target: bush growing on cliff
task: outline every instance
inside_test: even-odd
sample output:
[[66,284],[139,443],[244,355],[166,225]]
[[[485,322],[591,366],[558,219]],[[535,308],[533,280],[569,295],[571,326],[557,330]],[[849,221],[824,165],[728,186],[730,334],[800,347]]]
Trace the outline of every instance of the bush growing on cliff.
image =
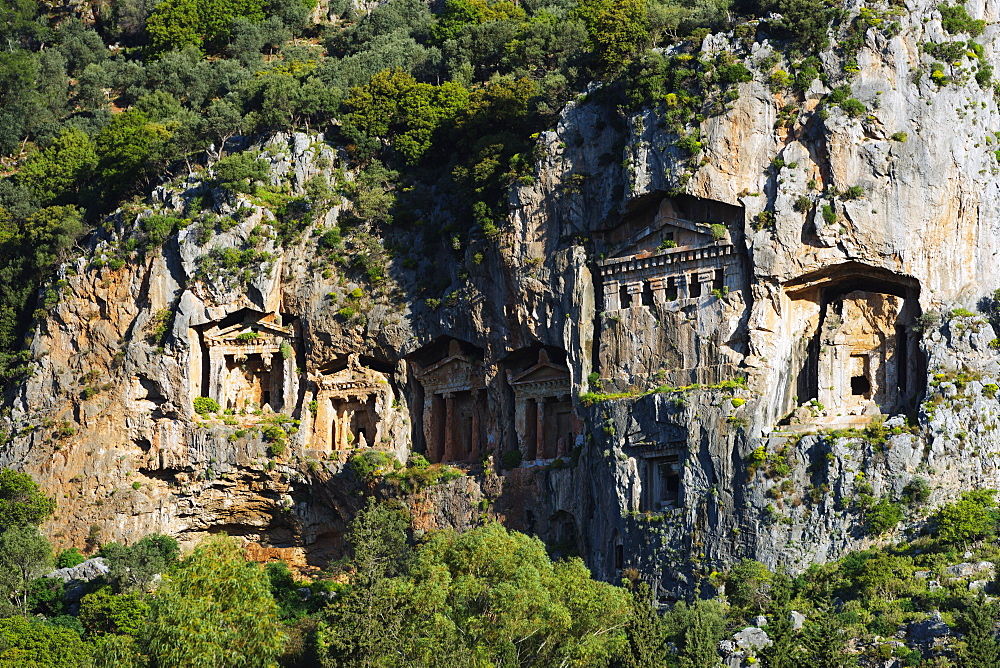
[[218,413],[221,409],[221,408],[217,401],[209,397],[197,397],[193,403],[194,411],[201,416],[206,416],[209,414]]
[[958,34],[963,33],[968,34],[974,37],[981,35],[985,29],[986,23],[984,20],[974,20],[968,13],[964,5],[960,4],[952,6],[945,3],[938,4],[938,9],[942,16],[941,22],[944,29],[951,34]]
[[80,552],[78,548],[74,547],[71,547],[60,552],[57,557],[55,563],[55,568],[67,568],[75,566],[86,561],[87,557]]
[[865,517],[869,531],[877,535],[882,534],[896,527],[903,518],[903,514],[902,509],[899,504],[884,498],[879,500],[865,512]]
[[936,533],[943,542],[962,545],[995,535],[998,516],[995,498],[996,490],[987,489],[964,492],[958,501],[942,506],[935,515]]
[[748,609],[756,613],[763,611],[771,599],[771,587],[773,575],[764,564],[750,559],[743,559],[731,572],[727,578],[726,594],[734,606]]
[[362,480],[371,483],[379,476],[401,466],[397,459],[387,452],[376,450],[365,450],[351,455],[348,461],[349,468]]

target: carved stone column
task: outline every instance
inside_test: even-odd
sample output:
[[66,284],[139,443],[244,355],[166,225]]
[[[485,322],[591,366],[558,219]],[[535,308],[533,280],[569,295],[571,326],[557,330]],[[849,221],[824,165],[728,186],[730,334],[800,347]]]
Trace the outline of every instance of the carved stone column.
[[667,291],[668,279],[665,277],[656,277],[650,279],[649,283],[653,294],[654,303],[659,304],[663,304],[667,303]]
[[642,299],[643,285],[641,281],[637,282],[631,282],[626,285],[627,292],[630,296],[630,308],[642,307]]
[[471,442],[467,458],[470,462],[479,458],[480,452],[480,445],[479,441],[480,425],[481,418],[480,413],[481,400],[482,391],[474,390],[472,392],[473,399],[471,432],[470,437]]
[[439,462],[435,433],[435,420],[440,418],[434,414],[434,394],[429,391],[425,391],[422,413],[422,426],[424,438],[424,443],[426,455],[430,462],[435,463]]
[[689,295],[688,280],[687,276],[683,274],[679,274],[674,279],[677,290],[678,300],[686,300],[690,298]]
[[222,374],[225,363],[224,357],[219,346],[213,346],[209,348],[209,385],[207,389],[207,395],[216,400],[224,407],[224,403],[226,399],[223,392],[224,388],[222,386],[223,381]]
[[442,461],[447,462],[451,462],[455,461],[454,427],[454,419],[455,415],[454,404],[454,397],[452,393],[447,393],[444,395],[445,403],[445,423],[444,452],[442,457]]
[[545,458],[545,435],[544,431],[545,419],[545,407],[544,398],[539,397],[536,401],[537,405],[536,421],[536,458],[541,459]]
[[620,284],[617,280],[608,280],[604,282],[604,310],[608,312],[613,312],[621,309],[619,292]]
[[330,450],[335,449],[335,441],[332,434],[333,424],[331,401],[328,397],[317,398],[317,409],[314,418],[314,445],[321,445],[326,449]]
[[701,296],[708,296],[712,294],[714,278],[714,270],[704,271],[699,272],[698,277],[699,282],[701,285]]

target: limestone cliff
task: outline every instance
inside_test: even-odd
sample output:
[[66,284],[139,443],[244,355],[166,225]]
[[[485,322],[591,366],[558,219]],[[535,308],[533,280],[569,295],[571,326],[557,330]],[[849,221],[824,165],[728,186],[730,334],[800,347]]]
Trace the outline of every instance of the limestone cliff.
[[[942,82],[924,45],[969,38],[945,32],[935,2],[910,0],[890,30],[873,23],[841,81],[814,82],[803,95],[774,83],[775,51],[766,38],[745,45],[735,34],[708,36],[702,52],[744,52],[754,74],[723,111],[702,121],[695,156],[681,152],[655,106],[630,115],[584,99],[567,106],[556,128],[539,138],[536,178],[511,190],[511,217],[496,239],[474,232],[443,249],[421,231],[358,223],[338,237],[327,234],[351,211],[346,202],[307,212],[296,231],[272,202],[213,191],[210,171],[156,189],[146,206],[118,211],[91,240],[83,258],[63,266],[32,337],[33,373],[14,397],[9,417],[12,438],[0,462],[28,470],[59,497],[59,514],[46,528],[60,542],[82,544],[92,525],[103,540],[132,540],[156,530],[191,539],[222,530],[320,564],[334,554],[365,485],[343,465],[350,453],[364,448],[466,464],[469,476],[408,495],[421,527],[468,526],[492,516],[583,556],[600,577],[613,578],[631,566],[661,581],[663,594],[690,584],[702,569],[721,569],[743,556],[796,569],[872,541],[853,498],[897,494],[918,474],[932,481],[932,504],[973,486],[1000,487],[996,431],[998,359],[989,318],[973,314],[1000,285],[1000,195],[993,129],[1000,127],[998,103],[970,72],[997,59],[997,9],[983,0],[969,3],[970,13],[989,22],[986,31]],[[275,189],[294,199],[314,177],[330,182],[352,178],[345,156],[316,136],[276,136],[262,146]],[[150,242],[149,216],[169,216],[183,224],[162,246]],[[831,89],[845,84],[864,110],[830,102]],[[904,525],[916,529],[926,509],[914,508]]]

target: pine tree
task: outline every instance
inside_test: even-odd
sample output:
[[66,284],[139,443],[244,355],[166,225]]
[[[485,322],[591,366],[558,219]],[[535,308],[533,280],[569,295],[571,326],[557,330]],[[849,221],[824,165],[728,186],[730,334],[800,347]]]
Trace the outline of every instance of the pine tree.
[[783,575],[775,575],[772,587],[773,604],[771,621],[767,625],[767,632],[772,644],[761,651],[761,655],[767,668],[798,668],[802,663],[803,658],[799,632],[793,628],[793,624],[791,620],[791,585],[787,576]]
[[832,614],[826,612],[816,616],[812,622],[807,625],[803,640],[806,651],[805,660],[799,663],[812,668],[845,668],[857,665],[856,657],[846,652],[846,638],[839,622]]
[[664,646],[665,632],[663,621],[653,604],[652,588],[645,582],[639,581],[632,585],[632,611],[627,629],[627,641],[628,645],[623,658],[626,668],[659,668],[663,666],[666,650]]
[[959,655],[961,668],[994,668],[1000,664],[1000,647],[995,636],[995,629],[998,616],[997,606],[988,600],[981,591],[978,597],[969,605],[963,614],[961,620],[965,628],[965,644]]
[[691,623],[684,632],[682,646],[678,654],[680,668],[715,668],[720,662],[717,647],[718,639],[711,626],[706,619],[702,601],[694,603],[694,613]]

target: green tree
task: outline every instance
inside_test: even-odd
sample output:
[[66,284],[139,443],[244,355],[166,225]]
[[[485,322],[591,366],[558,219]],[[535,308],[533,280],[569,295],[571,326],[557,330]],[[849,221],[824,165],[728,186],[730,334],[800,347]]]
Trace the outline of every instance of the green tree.
[[813,615],[806,623],[803,636],[803,643],[805,650],[805,656],[801,665],[806,665],[812,668],[846,668],[857,664],[856,657],[846,652],[847,637],[841,623],[830,612],[824,612]]
[[268,164],[253,152],[244,152],[230,155],[218,160],[213,167],[217,181],[225,190],[235,193],[244,193],[249,194],[255,192],[258,183],[266,182],[268,178]]
[[578,16],[583,19],[590,37],[592,47],[602,65],[610,71],[618,71],[624,68],[641,49],[649,34],[647,4],[644,0],[582,0],[577,7]]
[[386,666],[405,665],[397,652],[384,652],[385,647],[399,648],[403,645],[407,617],[411,615],[409,585],[397,577],[406,571],[413,555],[407,544],[409,517],[400,505],[378,503],[374,498],[370,498],[350,525],[349,540],[353,555],[351,560],[355,573],[350,589],[329,608],[324,620],[330,630],[322,639],[324,666]]
[[770,601],[770,594],[772,579],[772,574],[764,564],[750,559],[744,559],[732,570],[727,579],[726,593],[733,605],[760,613],[765,609]]
[[830,24],[836,15],[836,9],[826,0],[778,0],[774,4],[774,9],[783,16],[777,26],[785,36],[791,39],[796,48],[805,53],[815,53],[825,48],[829,43],[828,33]]
[[12,527],[0,534],[0,591],[5,598],[20,609],[23,613],[27,613],[29,593],[31,583],[52,568],[53,557],[51,548],[48,542],[38,531],[36,527],[29,525]]
[[964,544],[979,539],[994,535],[996,529],[995,500],[996,490],[984,489],[964,492],[958,501],[942,506],[935,515],[935,519],[938,537],[944,542]]
[[978,596],[969,603],[962,612],[960,619],[964,632],[964,642],[959,653],[960,668],[993,668],[1000,665],[1000,643],[996,641],[995,629],[1000,613],[995,602],[989,601],[981,591]]
[[622,659],[626,668],[659,668],[664,665],[663,659],[667,652],[666,644],[666,630],[662,619],[654,605],[652,589],[647,582],[639,581],[630,584],[632,610],[626,629],[627,646],[624,650]]
[[434,536],[420,549],[412,573],[419,627],[436,636],[437,642],[423,646],[435,652],[455,641],[466,648],[472,656],[491,657],[496,664],[510,661],[515,665],[602,665],[625,648],[624,630],[632,607],[626,591],[592,579],[581,561],[575,558],[553,564],[540,541],[492,524],[459,535],[448,531]]
[[137,639],[131,636],[125,635],[106,634],[97,636],[91,639],[94,657],[93,668],[147,668],[149,664],[145,657],[139,654]]
[[767,668],[797,668],[803,665],[802,651],[799,642],[799,632],[794,629],[791,617],[791,584],[788,577],[783,575],[775,575],[772,587],[773,597],[772,613],[766,629],[771,645],[761,650],[761,655]]
[[523,9],[515,3],[508,0],[445,0],[437,23],[432,27],[431,32],[435,39],[442,42],[449,39],[455,39],[468,27],[490,22],[511,21],[523,21],[526,15]]
[[277,616],[277,608],[270,592],[267,576],[259,565],[247,562],[234,540],[224,536],[209,539],[196,549],[159,588],[151,606],[149,621],[143,632],[142,644],[154,668],[199,668],[206,665],[224,668],[250,668],[271,666],[283,648],[285,637]]
[[90,635],[119,634],[139,636],[149,612],[149,606],[138,593],[114,594],[110,587],[104,587],[81,598],[78,618]]
[[85,230],[80,210],[72,206],[52,206],[41,209],[27,218],[25,222],[25,241],[32,250],[34,267],[42,274],[62,260]]
[[42,205],[57,204],[66,204],[76,200],[81,190],[87,183],[96,167],[98,159],[95,144],[85,132],[74,128],[65,128],[49,147],[33,154],[23,164],[17,177]]
[[698,599],[688,608],[681,607],[679,611],[684,619],[678,650],[678,668],[714,668],[721,663],[717,648],[719,642],[722,638],[726,622],[714,602]]
[[202,41],[201,31],[199,27],[199,0],[165,0],[157,5],[146,21],[146,30],[151,45],[155,52],[163,52],[189,45],[200,46]]
[[0,668],[89,668],[91,659],[91,649],[74,631],[45,623],[16,616],[0,620]]
[[144,112],[132,109],[117,115],[95,138],[99,158],[96,171],[105,199],[113,201],[140,185],[147,185],[150,178],[169,156],[164,152],[171,134],[165,125],[151,122]]
[[[199,29],[203,37],[205,49],[211,53],[222,53],[232,37],[231,29],[234,20],[238,17],[248,21],[261,22],[265,20],[264,9],[264,3],[260,0],[198,0]],[[286,4],[295,4],[294,0]]]
[[149,589],[156,575],[164,573],[180,554],[177,542],[173,537],[157,534],[150,534],[133,545],[128,547],[113,543],[104,547],[101,551],[110,570],[106,577],[109,584],[118,592],[144,592]]
[[12,527],[41,524],[55,509],[55,501],[43,494],[38,484],[27,474],[3,467],[0,471],[0,531],[5,531]]
[[469,92],[459,84],[450,82],[437,86],[417,82],[412,76],[399,70],[389,70],[376,74],[367,85],[353,89],[344,106],[348,111],[345,120],[359,132],[380,140],[384,146],[397,152],[407,164],[416,165],[429,150],[439,129],[453,123],[456,116],[469,102]]
[[70,568],[80,564],[87,560],[87,557],[80,552],[79,549],[74,546],[61,551],[57,556],[55,566],[57,569],[66,568]]

